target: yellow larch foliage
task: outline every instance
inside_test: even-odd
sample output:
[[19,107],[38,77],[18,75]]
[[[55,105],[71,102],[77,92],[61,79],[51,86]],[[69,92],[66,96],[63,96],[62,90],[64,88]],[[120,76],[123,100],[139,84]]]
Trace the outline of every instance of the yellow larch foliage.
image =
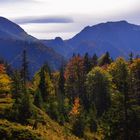
[[[55,95],[55,91],[54,84],[53,84],[48,72],[45,72],[45,79],[47,87],[47,90],[50,95]],[[36,73],[33,80],[33,89],[36,90],[37,90],[40,80],[39,72],[41,71],[38,72]]]
[[0,65],[0,92],[2,93],[6,93],[10,91],[11,85],[11,79],[6,73],[5,68],[1,63]]

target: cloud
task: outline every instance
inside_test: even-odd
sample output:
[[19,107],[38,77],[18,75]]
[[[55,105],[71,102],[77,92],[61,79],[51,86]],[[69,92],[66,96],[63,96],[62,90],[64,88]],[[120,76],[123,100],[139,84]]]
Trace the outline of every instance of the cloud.
[[23,2],[21,3],[26,2],[37,2],[34,0],[0,0],[0,3],[4,4],[11,3],[20,3]]
[[58,16],[51,16],[53,17],[49,16],[43,16],[41,17],[25,17],[13,19],[14,22],[18,24],[28,24],[35,23],[39,24],[46,23],[73,23],[74,22],[72,18],[68,17]]

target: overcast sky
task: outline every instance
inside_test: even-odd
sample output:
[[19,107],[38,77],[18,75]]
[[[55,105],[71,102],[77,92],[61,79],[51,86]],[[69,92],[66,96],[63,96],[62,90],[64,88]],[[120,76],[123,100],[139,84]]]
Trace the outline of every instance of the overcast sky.
[[54,38],[58,36],[62,37],[63,39],[67,39],[72,37],[86,26],[90,25],[91,26],[98,23],[103,22],[112,21],[127,20],[127,21],[132,23],[139,24],[140,26],[140,0],[0,0],[0,16],[2,16],[7,18],[15,22],[21,26],[25,31],[34,36],[41,39],[47,39]]

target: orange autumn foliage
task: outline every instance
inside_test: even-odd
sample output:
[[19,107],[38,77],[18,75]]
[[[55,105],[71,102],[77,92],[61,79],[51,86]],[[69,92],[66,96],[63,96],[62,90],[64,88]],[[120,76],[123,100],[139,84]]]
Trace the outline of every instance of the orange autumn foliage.
[[73,101],[75,97],[80,97],[84,90],[85,74],[85,70],[84,61],[83,57],[77,56],[76,56],[72,58],[67,65],[65,69],[65,71],[64,76],[66,81],[65,84],[65,90],[67,94],[71,99]]
[[80,114],[80,99],[79,98],[75,98],[72,110],[71,109],[70,115],[75,116],[76,116]]
[[5,72],[5,68],[3,64],[0,64],[0,74]]
[[76,56],[72,58],[69,62],[66,68],[64,76],[65,76],[66,80],[73,78],[76,80],[80,78],[79,77],[85,76],[84,75],[84,62],[83,58],[79,56]]

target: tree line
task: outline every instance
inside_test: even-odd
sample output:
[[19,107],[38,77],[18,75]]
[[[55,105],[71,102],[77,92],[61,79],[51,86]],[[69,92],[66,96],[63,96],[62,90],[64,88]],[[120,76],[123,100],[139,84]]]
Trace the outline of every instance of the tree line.
[[[57,71],[52,71],[46,63],[35,73],[34,77],[30,79],[28,66],[29,64],[26,49],[23,52],[23,58],[20,71],[18,70],[7,68],[7,66],[1,62],[0,69],[0,81],[1,93],[11,94],[14,101],[13,105],[11,109],[7,114],[7,119],[18,122],[25,125],[28,124],[31,118],[36,118],[36,114],[35,107],[36,107],[48,114],[52,119],[56,121],[61,125],[70,124],[70,126],[72,133],[79,137],[85,137],[85,132],[88,131],[91,133],[97,133],[101,135],[102,139],[109,140],[135,140],[140,139],[140,58],[133,58],[132,52],[129,56],[129,60],[124,60],[126,59],[120,57],[115,60],[111,59],[109,52],[107,52],[99,58],[95,53],[92,58],[87,52],[84,56],[76,55],[74,54],[66,64],[62,63],[61,68]],[[5,78],[4,83],[2,80],[2,76]]]

